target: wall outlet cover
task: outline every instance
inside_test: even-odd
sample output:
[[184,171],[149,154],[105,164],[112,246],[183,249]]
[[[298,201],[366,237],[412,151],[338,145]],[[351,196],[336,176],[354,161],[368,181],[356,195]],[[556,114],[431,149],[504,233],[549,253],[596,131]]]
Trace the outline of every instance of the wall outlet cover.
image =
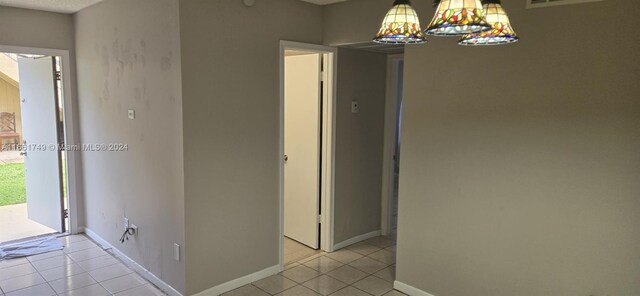
[[179,262],[180,260],[180,245],[175,243],[174,244],[174,259]]
[[359,111],[359,102],[357,101],[352,101],[351,108],[352,113],[358,113]]

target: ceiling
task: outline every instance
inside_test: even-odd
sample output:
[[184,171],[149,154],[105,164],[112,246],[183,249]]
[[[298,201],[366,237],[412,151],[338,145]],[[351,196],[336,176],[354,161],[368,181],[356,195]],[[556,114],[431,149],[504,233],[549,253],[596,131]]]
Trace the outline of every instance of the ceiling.
[[326,5],[341,2],[348,1],[346,0],[300,0],[302,1],[311,3],[319,5]]
[[74,13],[99,2],[103,0],[0,0],[0,6],[7,6],[31,9],[48,11],[64,13]]
[[[74,13],[104,0],[0,0],[0,6],[6,6],[40,10],[64,13]],[[326,5],[346,1],[348,0],[300,0],[319,5]]]

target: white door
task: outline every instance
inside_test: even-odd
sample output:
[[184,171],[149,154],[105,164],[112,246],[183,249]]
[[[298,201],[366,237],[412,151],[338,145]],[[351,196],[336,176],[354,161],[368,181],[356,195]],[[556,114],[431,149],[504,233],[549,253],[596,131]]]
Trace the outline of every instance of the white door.
[[321,104],[321,54],[307,54],[309,55],[285,56],[285,144],[284,217],[284,235],[315,249],[319,248],[319,236],[320,148],[320,136],[321,124],[320,120]]
[[58,142],[57,113],[57,100],[55,84],[54,61],[52,57],[34,59],[26,58],[19,58],[19,75],[23,136],[25,143],[28,147],[25,157],[25,167],[28,218],[61,233],[63,229],[61,180],[60,163],[58,149],[52,149],[52,145],[57,146]]

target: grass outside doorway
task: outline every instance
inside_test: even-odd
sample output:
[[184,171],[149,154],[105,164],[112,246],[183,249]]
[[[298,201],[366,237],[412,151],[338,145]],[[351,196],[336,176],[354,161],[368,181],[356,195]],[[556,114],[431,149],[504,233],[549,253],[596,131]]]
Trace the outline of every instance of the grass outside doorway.
[[12,164],[0,164],[0,206],[19,204],[26,202],[26,191],[24,167],[24,163],[16,163]]

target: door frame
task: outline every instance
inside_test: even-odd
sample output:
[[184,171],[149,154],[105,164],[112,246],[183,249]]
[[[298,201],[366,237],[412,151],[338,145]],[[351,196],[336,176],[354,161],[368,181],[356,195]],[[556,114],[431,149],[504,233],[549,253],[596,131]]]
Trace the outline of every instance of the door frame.
[[[14,46],[4,45],[0,44],[0,52],[23,54],[43,55],[60,57],[62,70],[63,108],[64,117],[63,126],[66,145],[72,145],[79,144],[76,134],[77,130],[77,118],[75,114],[76,105],[74,100],[74,96],[72,69],[72,63],[69,50],[28,47]],[[65,230],[70,234],[76,234],[84,231],[79,225],[79,215],[80,211],[78,201],[80,190],[80,185],[78,177],[80,166],[79,161],[80,151],[72,150],[66,151],[66,183],[68,202],[68,221],[69,227]]]
[[336,111],[335,112],[337,93],[336,89],[337,79],[337,48],[312,44],[281,40],[279,52],[279,91],[280,95],[279,118],[280,123],[279,132],[279,153],[278,157],[279,169],[279,258],[280,268],[284,269],[284,158],[284,96],[284,67],[286,50],[296,50],[323,54],[325,58],[323,75],[324,87],[324,94],[322,118],[322,143],[321,152],[323,156],[321,164],[321,178],[322,182],[320,190],[321,210],[320,249],[331,253],[334,249],[334,234],[333,221],[334,217],[335,143]]
[[399,72],[400,63],[404,61],[404,54],[387,55],[387,81],[385,105],[384,142],[383,152],[382,174],[381,235],[389,235],[391,232],[391,209],[393,200],[395,169],[393,157],[397,154],[396,147],[397,127],[398,113],[400,106],[398,106],[398,92],[400,88],[398,70]]

